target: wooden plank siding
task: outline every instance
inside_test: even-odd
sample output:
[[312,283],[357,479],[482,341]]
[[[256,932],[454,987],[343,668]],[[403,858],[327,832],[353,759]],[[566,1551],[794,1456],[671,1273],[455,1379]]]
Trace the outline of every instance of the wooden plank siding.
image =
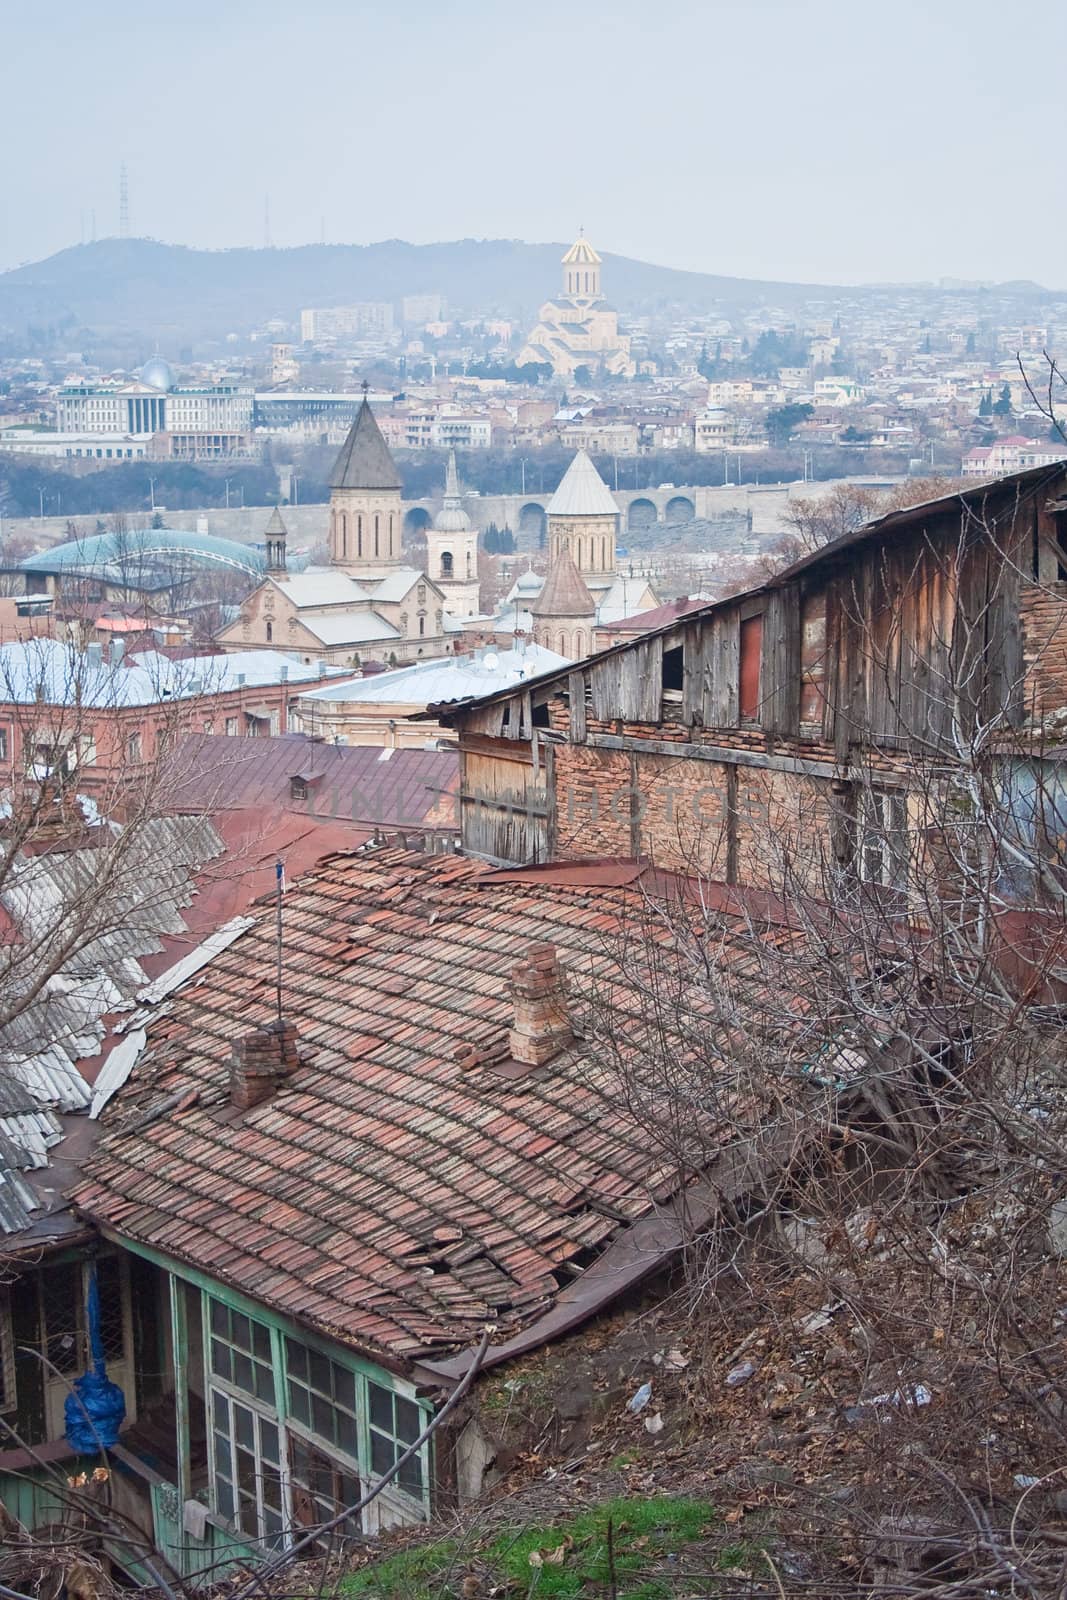
[[[979,722],[1005,716],[1016,727],[1026,718],[1024,674],[1033,672],[1031,633],[1024,635],[1023,594],[1040,582],[1047,588],[1041,626],[1048,634],[1060,586],[1065,606],[1060,654],[1067,657],[1067,466],[984,486],[891,516],[798,563],[788,574],[571,667],[553,678],[456,712],[464,743],[472,737],[530,748],[541,727],[567,747],[689,760],[705,755],[723,764],[723,785],[734,787],[752,765],[814,784],[834,776],[845,784],[877,754],[890,774],[906,755],[949,757]],[[550,781],[520,792],[531,818],[522,830],[513,816],[518,790],[501,766],[502,803],[494,844],[484,816],[477,836],[465,832],[464,842],[502,860],[514,844],[522,860],[546,848],[539,807],[551,813]],[[756,716],[741,717],[741,628],[760,618],[758,706]],[[548,716],[550,700],[565,701],[558,716]],[[745,798],[735,794],[726,805],[727,814]],[[635,788],[643,781],[640,766],[631,774]],[[1054,683],[1067,682],[1066,660]]]

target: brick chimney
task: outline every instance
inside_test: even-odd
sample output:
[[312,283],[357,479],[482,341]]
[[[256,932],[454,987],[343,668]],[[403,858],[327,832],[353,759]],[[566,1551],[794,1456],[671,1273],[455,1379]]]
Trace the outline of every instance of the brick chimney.
[[282,1020],[251,1031],[235,1041],[230,1060],[230,1094],[233,1105],[244,1111],[269,1099],[298,1066],[297,1032],[294,1023]]
[[511,971],[510,994],[513,1005],[513,1023],[508,1036],[509,1049],[514,1060],[532,1066],[543,1065],[558,1056],[573,1039],[562,975],[556,949],[551,943],[533,943]]

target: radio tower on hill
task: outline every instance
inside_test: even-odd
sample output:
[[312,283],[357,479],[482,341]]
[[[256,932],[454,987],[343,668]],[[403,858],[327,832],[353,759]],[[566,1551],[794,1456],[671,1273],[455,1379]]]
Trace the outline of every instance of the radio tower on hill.
[[122,163],[120,167],[119,184],[119,237],[125,239],[129,237],[129,209],[128,178],[126,164]]

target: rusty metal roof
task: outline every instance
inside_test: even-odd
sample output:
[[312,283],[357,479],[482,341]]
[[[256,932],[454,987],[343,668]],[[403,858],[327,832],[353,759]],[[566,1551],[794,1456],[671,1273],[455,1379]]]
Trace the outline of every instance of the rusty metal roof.
[[[623,885],[640,867],[630,862],[599,886],[595,869],[569,876],[497,873],[470,859],[373,848],[328,858],[285,896],[284,1011],[298,1029],[306,1057],[289,1082],[264,1104],[240,1114],[228,1102],[228,1062],[234,1039],[274,1016],[275,927],[268,913],[168,999],[128,1084],[105,1113],[104,1133],[74,1197],[82,1212],[122,1237],[145,1242],[330,1335],[396,1363],[461,1349],[489,1318],[509,1337],[546,1315],[563,1287],[637,1219],[654,1215],[675,1191],[675,1160],[627,1107],[627,1095],[605,1058],[578,1042],[541,1071],[508,1076],[509,980],[514,963],[536,940],[554,943],[568,977],[579,1034],[591,1026],[592,994],[607,981],[616,995],[625,1059],[643,1062],[639,996],[621,974],[616,939],[639,897]],[[701,1131],[703,1151],[732,1137],[732,1126]],[[747,924],[723,914],[723,939]]]

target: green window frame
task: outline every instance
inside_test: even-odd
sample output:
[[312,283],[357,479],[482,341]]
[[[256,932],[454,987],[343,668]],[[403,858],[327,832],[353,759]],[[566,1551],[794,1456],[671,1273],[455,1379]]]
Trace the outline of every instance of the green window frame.
[[[397,1460],[418,1437],[424,1426],[422,1411],[417,1402],[368,1379],[367,1385],[371,1476],[377,1478],[392,1470]],[[403,1465],[395,1481],[396,1486],[415,1498],[422,1500],[426,1489],[425,1446]]]
[[209,1295],[208,1337],[209,1341],[209,1370],[212,1376],[273,1408],[276,1404],[276,1389],[271,1336],[269,1326]]

